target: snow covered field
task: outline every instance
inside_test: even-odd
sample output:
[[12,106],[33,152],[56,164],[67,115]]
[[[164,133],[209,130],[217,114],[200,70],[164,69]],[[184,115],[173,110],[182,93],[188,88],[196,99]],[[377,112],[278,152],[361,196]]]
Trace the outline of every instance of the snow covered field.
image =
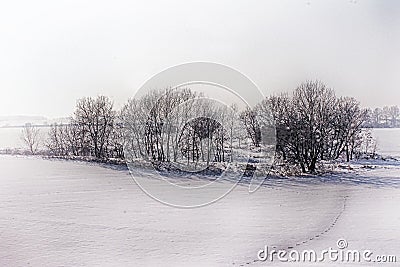
[[[397,206],[400,201],[400,167],[397,162],[363,162],[351,165],[356,171],[325,177],[304,177],[268,180],[262,188],[253,194],[248,194],[248,187],[240,185],[221,201],[205,207],[193,209],[178,209],[161,204],[144,194],[134,182],[126,169],[103,166],[95,164],[24,157],[0,156],[0,266],[216,266],[247,265],[264,266],[284,265],[299,266],[295,263],[257,262],[257,252],[266,245],[284,249],[313,249],[320,251],[329,247],[336,247],[336,241],[340,238],[346,238],[350,249],[369,249],[375,254],[396,255],[400,261],[400,211]],[[325,263],[334,267],[339,263]]]
[[390,156],[398,158],[400,158],[400,129],[398,128],[374,128],[376,129],[372,129],[372,133],[373,137],[377,140],[377,153],[378,153],[385,156]]

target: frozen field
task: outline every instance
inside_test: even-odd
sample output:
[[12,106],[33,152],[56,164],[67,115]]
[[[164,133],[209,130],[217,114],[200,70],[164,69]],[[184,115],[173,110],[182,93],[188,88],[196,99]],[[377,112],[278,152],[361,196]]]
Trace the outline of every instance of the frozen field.
[[370,249],[376,254],[397,255],[400,261],[400,211],[398,207],[400,200],[400,166],[388,164],[377,165],[375,169],[359,168],[358,174],[350,174],[316,178],[276,179],[270,180],[256,193],[249,195],[246,186],[238,186],[227,197],[212,205],[195,209],[177,209],[158,203],[143,193],[124,169],[114,169],[86,163],[44,160],[35,158],[0,156],[0,266],[215,266],[246,265],[265,266],[282,265],[275,262],[257,262],[257,252],[266,245],[281,248],[311,249],[320,250],[335,246],[338,238],[346,238],[351,249]]
[[372,130],[372,134],[377,141],[377,153],[378,153],[385,156],[392,156],[400,159],[400,129],[398,128],[377,128]]

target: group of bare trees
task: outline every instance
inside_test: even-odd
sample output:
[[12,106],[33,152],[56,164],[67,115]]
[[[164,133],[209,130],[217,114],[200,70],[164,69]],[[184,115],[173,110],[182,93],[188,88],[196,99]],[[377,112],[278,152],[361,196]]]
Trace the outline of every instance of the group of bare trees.
[[[132,158],[144,157],[159,162],[173,162],[198,164],[202,161],[224,162],[232,159],[233,151],[256,148],[275,140],[277,155],[289,163],[299,164],[303,172],[314,172],[317,167],[317,163],[323,160],[337,159],[343,155],[348,161],[359,153],[365,135],[362,129],[367,113],[354,98],[346,97],[337,97],[334,91],[319,81],[308,81],[300,85],[290,94],[282,94],[269,97],[253,108],[247,108],[241,111],[234,108],[223,108],[213,103],[202,101],[202,96],[195,93],[189,89],[183,90],[176,90],[154,91],[138,99],[131,99],[123,110],[122,115],[125,119],[125,125],[124,129],[128,135],[129,149],[133,153]],[[275,125],[276,132],[272,131],[267,125]],[[233,123],[222,125],[221,121],[229,121]],[[272,138],[269,142],[264,139]]]
[[121,130],[117,120],[117,115],[113,108],[113,104],[111,100],[103,95],[96,98],[89,97],[81,99],[77,102],[76,109],[68,124],[55,124],[51,126],[46,144],[50,154],[60,156],[92,156],[98,158],[118,157],[123,158]]
[[384,106],[383,108],[367,109],[367,116],[365,121],[364,126],[370,128],[393,128],[400,127],[400,110],[398,106]]
[[[122,110],[121,115],[123,119],[126,154],[129,160],[144,158],[161,164],[168,163],[184,164],[195,169],[201,166],[207,166],[212,162],[224,162],[232,160],[233,144],[237,144],[240,137],[237,121],[234,117],[238,115],[236,106],[227,107],[205,98],[200,94],[188,89],[177,90],[167,89],[165,90],[153,91],[142,97],[129,100]],[[247,142],[242,140],[242,146]]]
[[308,81],[297,87],[292,94],[285,93],[267,98],[257,107],[253,110],[254,114],[264,106],[270,106],[272,110],[276,125],[276,133],[277,141],[276,150],[278,155],[284,160],[300,165],[303,172],[315,172],[318,161],[325,160],[336,159],[345,154],[347,160],[351,160],[359,146],[359,141],[362,131],[361,127],[364,121],[366,115],[366,111],[361,109],[359,104],[355,99],[347,97],[337,97],[332,89],[318,81]]
[[107,97],[101,96],[94,98],[84,98],[77,101],[76,109],[68,124],[55,124],[51,126],[46,144],[50,154],[60,156],[90,156],[102,159],[111,158],[123,158],[127,155],[128,159],[145,159],[160,163],[170,163],[185,164],[195,168],[214,162],[223,162],[232,160],[233,143],[245,145],[247,140],[241,140],[246,134],[236,129],[238,125],[234,117],[238,114],[235,106],[227,107],[209,101],[200,94],[188,89],[179,90],[165,89],[167,90],[152,91],[140,98],[130,99],[123,107],[120,112],[113,111],[113,104]]
[[145,159],[159,163],[174,163],[188,166],[195,169],[199,166],[207,166],[212,162],[229,162],[233,160],[233,155],[239,151],[256,149],[267,143],[276,143],[276,155],[286,162],[298,164],[304,172],[314,172],[321,160],[337,159],[343,155],[348,161],[363,149],[371,146],[364,141],[369,138],[362,129],[368,117],[368,111],[361,109],[359,103],[353,98],[336,96],[334,91],[319,81],[308,81],[300,85],[291,93],[285,93],[268,97],[254,107],[241,110],[235,105],[228,106],[218,104],[189,89],[173,90],[154,90],[139,98],[130,99],[123,107],[119,113],[113,110],[113,104],[107,97],[83,98],[77,102],[76,109],[70,123],[65,125],[53,125],[50,130],[47,145],[50,152],[55,155],[92,156],[97,158],[124,157],[128,160]]

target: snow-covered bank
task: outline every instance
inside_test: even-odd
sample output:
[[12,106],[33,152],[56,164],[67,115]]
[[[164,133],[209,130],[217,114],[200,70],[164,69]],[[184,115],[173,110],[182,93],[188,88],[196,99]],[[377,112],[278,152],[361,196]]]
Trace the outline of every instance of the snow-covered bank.
[[269,266],[269,262],[255,262],[258,250],[269,244],[283,248],[294,247],[317,249],[335,245],[337,239],[344,236],[353,248],[368,248],[382,254],[399,254],[400,224],[400,213],[397,208],[400,198],[399,190],[400,166],[393,164],[376,164],[374,168],[359,167],[360,171],[327,176],[280,178],[269,179],[262,188],[253,194],[248,194],[248,186],[238,186],[226,197],[214,204],[199,209],[179,209],[166,206],[150,198],[139,189],[125,169],[117,170],[83,162],[55,160],[42,160],[37,158],[0,156],[0,265],[5,266],[124,266],[218,266],[255,264]]

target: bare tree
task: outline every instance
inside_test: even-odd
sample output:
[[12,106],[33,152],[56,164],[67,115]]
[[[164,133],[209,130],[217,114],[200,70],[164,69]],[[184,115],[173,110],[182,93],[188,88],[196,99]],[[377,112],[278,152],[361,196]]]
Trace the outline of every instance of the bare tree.
[[390,111],[388,106],[384,106],[382,110],[382,116],[385,122],[384,127],[388,127],[389,125]]
[[400,112],[398,106],[391,106],[388,111],[390,116],[391,122],[391,127],[397,127],[398,118],[400,114]]
[[114,123],[114,125],[109,141],[108,148],[109,146],[108,156],[110,157],[123,159],[124,157],[124,149],[125,141],[122,122],[117,121],[119,122]]
[[95,99],[90,97],[81,99],[77,103],[75,114],[75,122],[88,137],[93,155],[98,158],[103,158],[107,156],[108,144],[113,130],[115,115],[113,108],[113,104],[110,99],[104,96],[99,96]]
[[37,151],[39,146],[40,140],[40,132],[39,128],[35,127],[30,124],[26,124],[21,133],[21,138],[22,140],[28,148],[30,152],[32,155],[36,154]]
[[261,140],[261,131],[260,124],[257,118],[257,112],[253,109],[247,107],[246,110],[241,113],[240,118],[243,122],[246,128],[247,133],[251,140],[253,145],[256,147],[259,147]]
[[374,127],[379,127],[379,126],[381,122],[382,110],[379,108],[375,108],[372,113],[373,119],[373,123]]
[[56,123],[52,125],[51,125],[45,145],[51,155],[59,156],[63,156],[67,154],[66,150],[65,141],[63,137],[63,131],[62,129],[63,125],[59,125]]

